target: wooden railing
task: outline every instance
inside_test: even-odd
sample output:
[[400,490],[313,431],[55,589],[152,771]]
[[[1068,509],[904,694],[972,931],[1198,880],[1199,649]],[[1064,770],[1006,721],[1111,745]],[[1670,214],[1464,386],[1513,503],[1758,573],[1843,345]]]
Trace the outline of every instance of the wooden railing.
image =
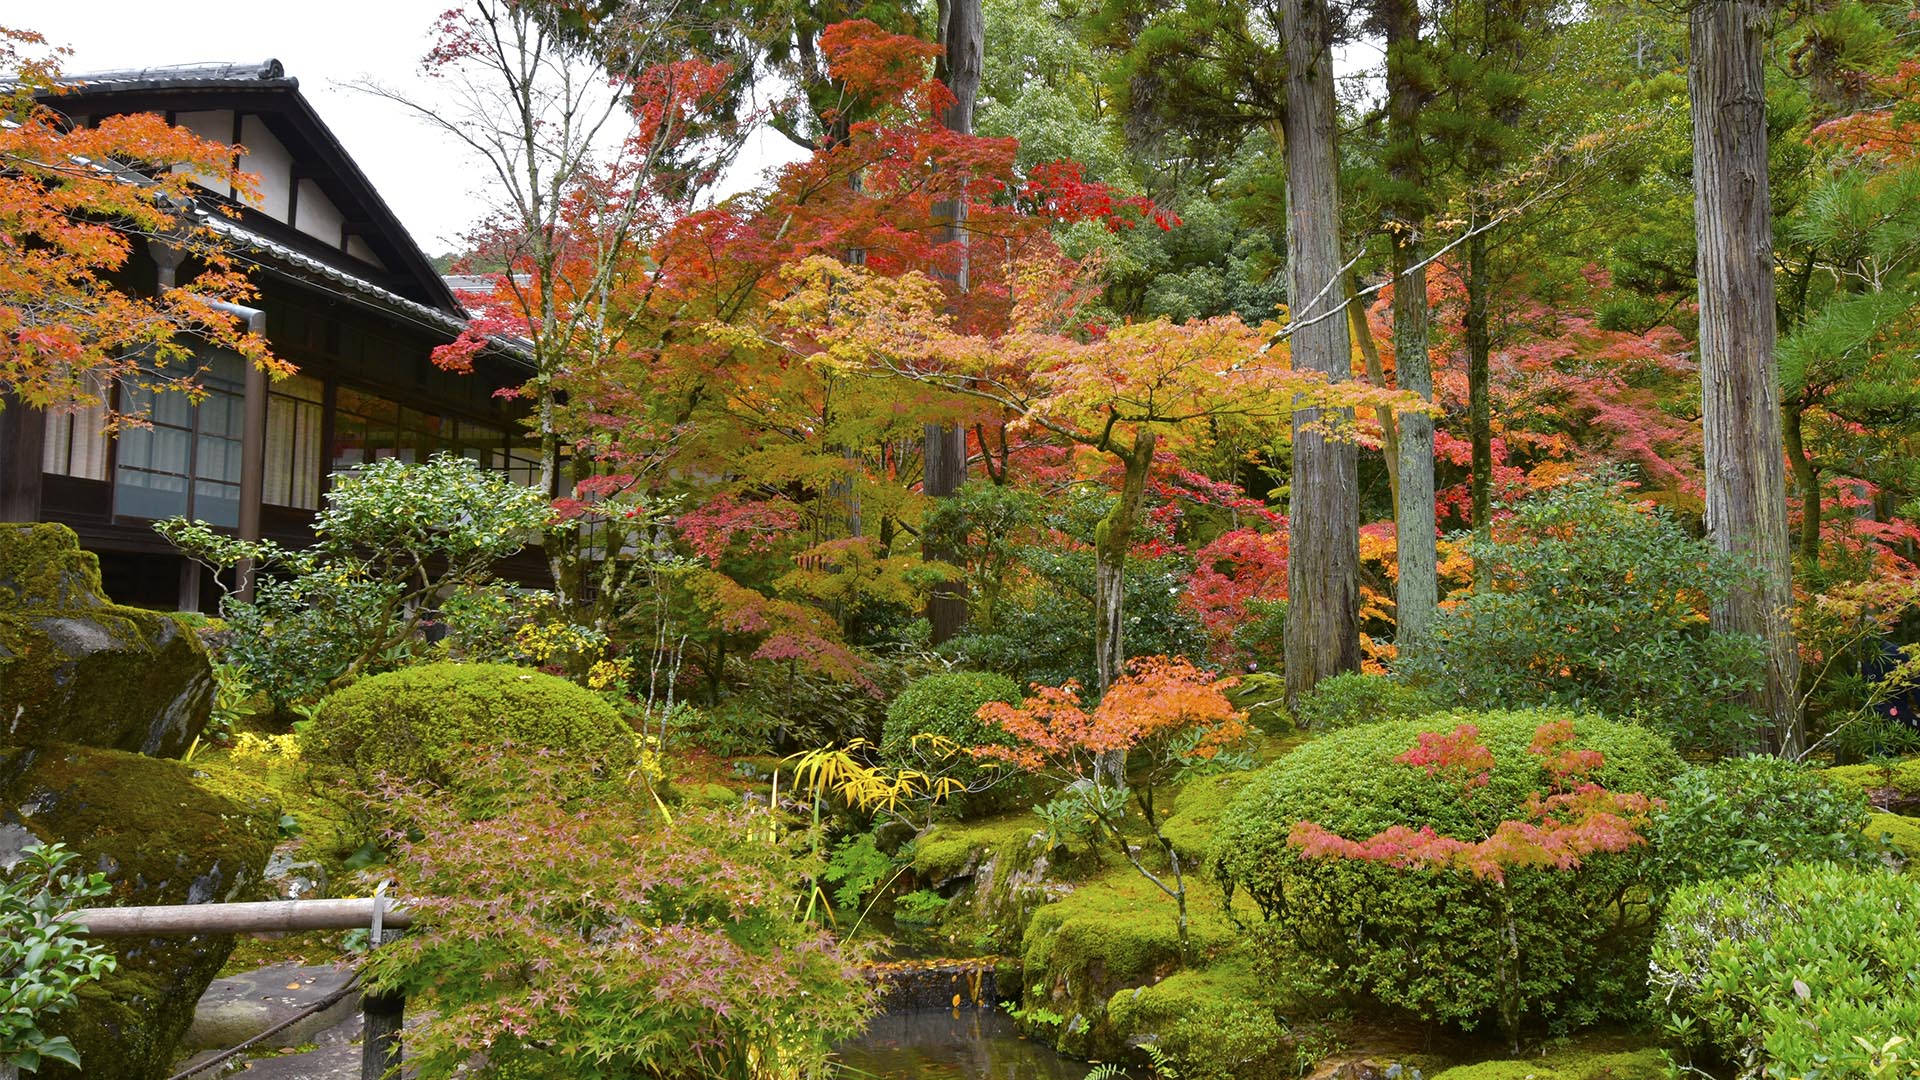
[[[157,937],[208,934],[255,933],[369,929],[372,946],[387,942],[412,924],[411,914],[385,898],[293,900],[263,902],[82,909],[75,918],[94,937]],[[361,1080],[382,1080],[397,1075],[402,1056],[401,1029],[404,1016],[403,996],[361,992],[361,1006],[364,1025]],[[270,1030],[174,1079],[203,1072],[268,1035]],[[307,1014],[303,1013],[280,1026],[287,1026]]]

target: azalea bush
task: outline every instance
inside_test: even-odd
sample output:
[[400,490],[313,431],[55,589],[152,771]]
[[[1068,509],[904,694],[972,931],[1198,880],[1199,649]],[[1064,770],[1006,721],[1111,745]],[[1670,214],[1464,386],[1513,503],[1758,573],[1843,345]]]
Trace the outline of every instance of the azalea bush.
[[364,970],[369,987],[420,1001],[422,1021],[408,1033],[409,1064],[423,1075],[606,1080],[643,1076],[674,1080],[792,1076],[821,1066],[834,1045],[863,1028],[872,994],[853,953],[802,917],[801,881],[817,879],[824,866],[806,843],[789,844],[785,829],[731,815],[682,809],[671,817],[636,787],[585,780],[561,761],[490,754],[469,764],[460,781],[468,796],[457,801],[419,787],[391,787],[383,797],[411,829],[397,837],[396,889],[414,913],[414,928],[401,940],[373,951]]
[[1920,881],[1885,870],[1810,864],[1775,868],[1744,877],[1697,883],[1679,890],[1668,904],[1650,960],[1652,1007],[1672,1042],[1699,1065],[1728,1066],[1743,1080],[1765,1077],[1907,1077],[1920,1067],[1920,901]]
[[1751,573],[1738,559],[1688,535],[1671,513],[1630,501],[1617,477],[1605,473],[1517,504],[1489,538],[1466,543],[1479,584],[1438,615],[1422,647],[1401,659],[1398,672],[1433,691],[1448,705],[1566,706],[1647,724],[1689,748],[1726,754],[1750,746],[1759,724],[1741,698],[1760,685],[1765,662],[1758,637],[1715,630],[1709,624],[1709,609]]
[[1210,866],[1227,893],[1249,895],[1266,917],[1255,933],[1269,974],[1311,995],[1393,1009],[1471,1029],[1493,1022],[1513,1041],[1526,1022],[1561,1029],[1634,1013],[1641,1006],[1652,917],[1647,886],[1652,866],[1645,835],[1656,801],[1682,765],[1665,738],[1641,728],[1549,710],[1446,715],[1366,725],[1329,734],[1292,752],[1245,787],[1221,819]]

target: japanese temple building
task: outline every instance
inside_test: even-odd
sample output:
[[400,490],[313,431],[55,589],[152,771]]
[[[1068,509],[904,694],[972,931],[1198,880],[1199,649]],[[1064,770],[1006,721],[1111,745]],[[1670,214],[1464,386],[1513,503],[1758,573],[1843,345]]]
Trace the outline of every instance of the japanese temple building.
[[[118,411],[147,413],[152,425],[106,437],[104,406],[68,414],[14,406],[0,410],[0,520],[64,522],[99,556],[107,591],[118,603],[209,610],[217,597],[214,585],[151,530],[152,521],[176,515],[199,518],[247,537],[303,544],[332,474],[386,456],[418,461],[439,450],[459,453],[530,482],[538,460],[512,405],[493,392],[526,381],[525,360],[508,346],[478,357],[473,375],[448,374],[431,364],[430,352],[458,335],[467,317],[457,298],[277,61],[248,65],[205,65],[83,75],[54,103],[78,125],[116,114],[154,112],[205,137],[244,146],[240,167],[258,177],[258,198],[239,203],[231,190],[207,190],[195,216],[222,235],[253,273],[270,349],[298,367],[298,374],[271,383],[234,354],[205,349],[204,401],[119,386]],[[127,286],[150,292],[183,271],[165,246],[137,241]],[[211,212],[221,203],[239,210],[233,217]]]

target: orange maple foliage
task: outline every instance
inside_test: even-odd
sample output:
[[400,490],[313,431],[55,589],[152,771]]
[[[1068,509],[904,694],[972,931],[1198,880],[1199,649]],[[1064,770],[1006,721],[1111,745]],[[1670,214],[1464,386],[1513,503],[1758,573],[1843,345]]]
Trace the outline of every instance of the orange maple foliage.
[[1022,706],[993,702],[979,709],[978,718],[1012,735],[1017,745],[976,747],[970,753],[981,759],[1000,761],[1026,771],[1090,775],[1101,754],[1168,743],[1176,736],[1198,733],[1198,741],[1184,757],[1205,761],[1246,736],[1245,718],[1225,696],[1237,680],[1220,679],[1183,657],[1152,656],[1134,659],[1090,713],[1083,707],[1080,684],[1072,680],[1056,688],[1037,684]]
[[[293,370],[214,304],[245,302],[255,291],[212,229],[191,214],[200,183],[234,188],[244,200],[256,191],[252,178],[235,167],[239,148],[198,137],[152,113],[108,117],[91,126],[74,126],[58,109],[60,51],[49,49],[39,33],[0,27],[0,68],[15,75],[0,91],[0,392],[33,407],[68,409],[100,404],[112,382],[129,379],[150,388],[198,394],[202,365],[193,338],[232,351],[275,373]],[[182,248],[200,269],[192,279],[153,298],[134,295],[111,280],[128,264],[136,236]]]

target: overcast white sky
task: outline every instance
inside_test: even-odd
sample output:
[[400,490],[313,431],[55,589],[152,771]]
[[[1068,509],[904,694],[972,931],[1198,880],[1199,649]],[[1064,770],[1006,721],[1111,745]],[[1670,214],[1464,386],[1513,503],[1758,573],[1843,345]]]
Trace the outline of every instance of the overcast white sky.
[[[455,248],[459,235],[484,209],[483,178],[460,145],[407,115],[401,106],[346,88],[345,83],[367,78],[430,101],[434,84],[418,75],[431,20],[459,0],[260,0],[215,11],[166,6],[149,0],[71,0],[0,15],[0,24],[35,30],[74,51],[64,65],[71,72],[215,61],[253,62],[277,57],[421,246],[430,256]],[[767,165],[791,156],[781,137],[766,131],[748,146],[728,187],[744,187]]]

